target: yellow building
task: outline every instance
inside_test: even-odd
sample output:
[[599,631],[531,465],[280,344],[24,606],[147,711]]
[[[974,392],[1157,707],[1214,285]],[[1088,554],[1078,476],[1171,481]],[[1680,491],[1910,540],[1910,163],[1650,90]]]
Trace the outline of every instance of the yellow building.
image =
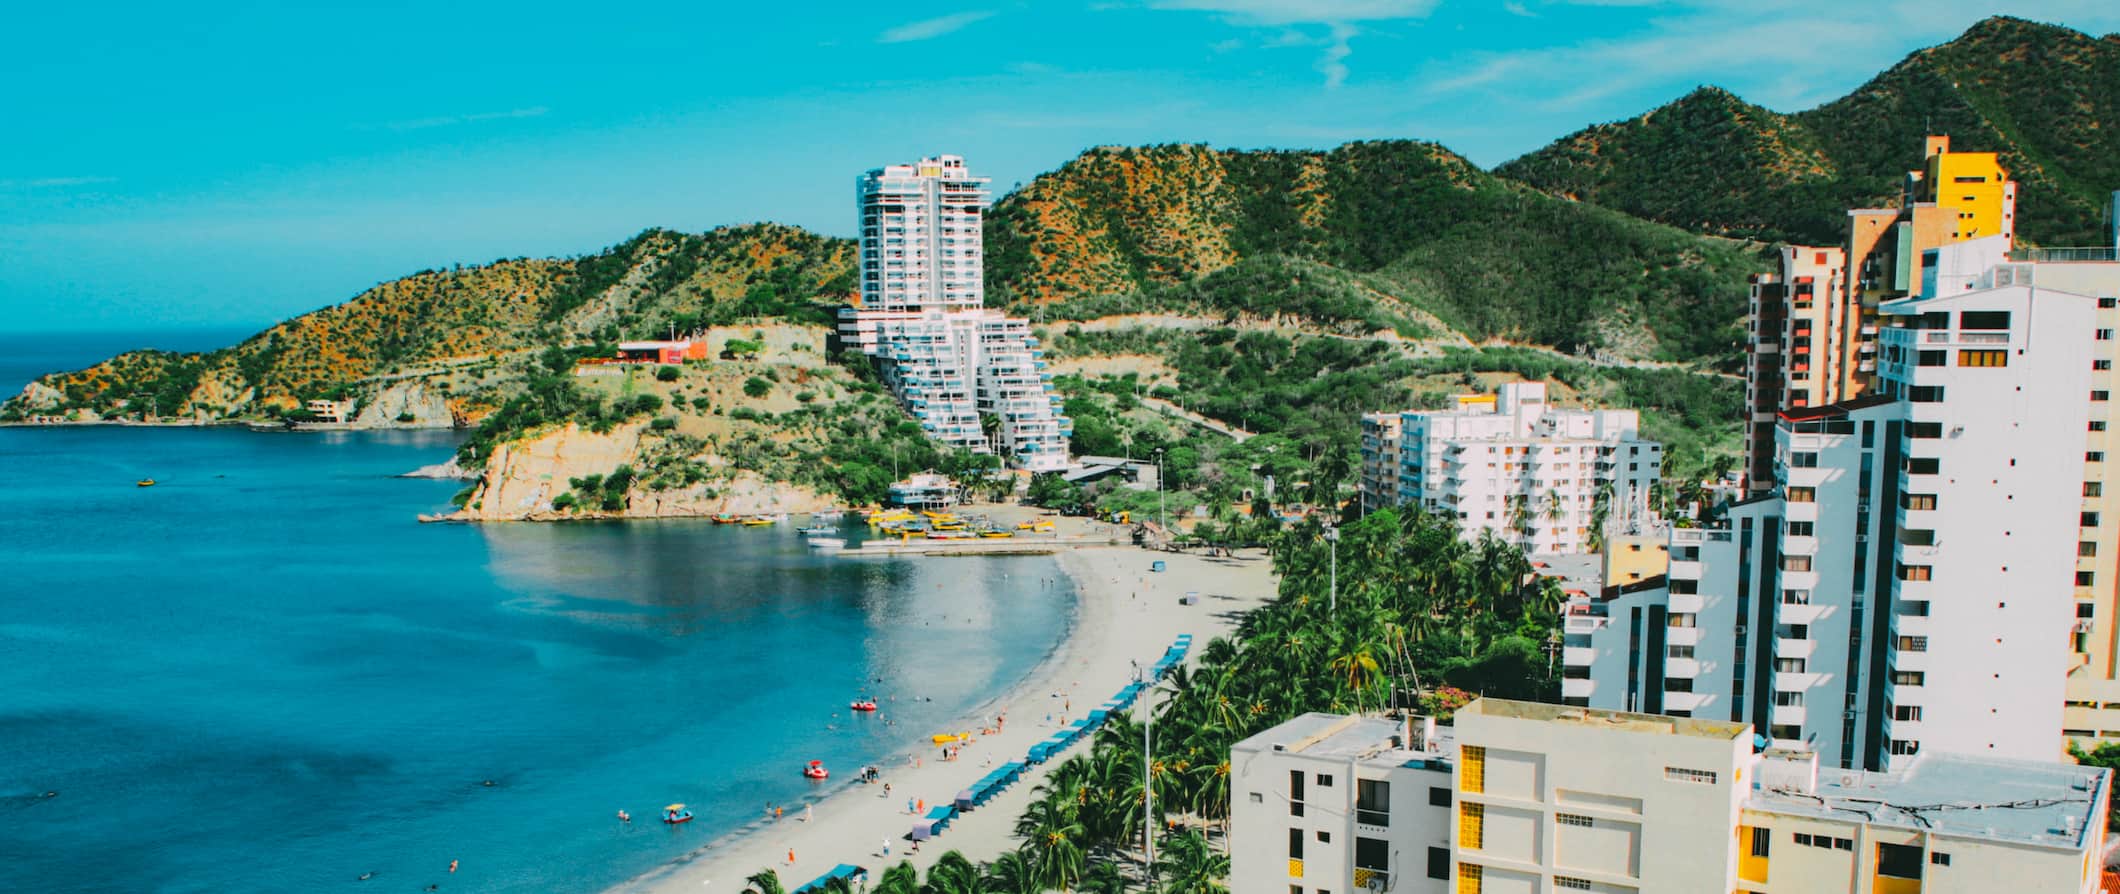
[[1615,533],[1607,535],[1604,549],[1600,556],[1600,580],[1603,587],[1619,587],[1666,575],[1669,569],[1668,530],[1657,529],[1638,533]]

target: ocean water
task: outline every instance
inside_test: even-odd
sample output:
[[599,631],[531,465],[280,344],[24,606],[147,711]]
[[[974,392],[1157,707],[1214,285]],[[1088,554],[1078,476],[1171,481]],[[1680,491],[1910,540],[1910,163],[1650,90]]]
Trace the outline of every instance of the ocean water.
[[[756,821],[767,801],[790,804],[828,789],[799,777],[799,763],[815,757],[841,772],[900,753],[1028,676],[1070,623],[1074,595],[1050,559],[1031,557],[880,562],[822,559],[787,526],[753,530],[691,521],[476,526],[416,524],[414,515],[443,506],[460,484],[391,477],[449,454],[448,433],[260,434],[235,429],[0,428],[0,891],[422,891],[599,891]],[[674,828],[655,821],[658,807],[685,801],[700,819]],[[882,718],[850,716],[846,702],[866,692],[885,700]]]

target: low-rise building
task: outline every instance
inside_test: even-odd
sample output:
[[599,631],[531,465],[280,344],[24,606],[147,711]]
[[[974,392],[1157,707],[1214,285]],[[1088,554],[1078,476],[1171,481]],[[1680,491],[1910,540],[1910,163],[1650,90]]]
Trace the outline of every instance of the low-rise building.
[[2110,770],[2064,764],[1929,752],[1891,772],[1821,771],[1810,751],[1757,751],[1749,724],[1484,699],[1458,710],[1453,728],[1421,720],[1306,714],[1250,738],[1231,749],[1231,894],[1355,894],[1362,891],[1480,894],[1582,890],[1631,894],[1715,892],[1893,894],[2018,890],[2091,894],[2099,883]]
[[1638,414],[1630,410],[1564,410],[1549,406],[1544,382],[1503,384],[1495,393],[1459,395],[1454,411],[1404,411],[1396,424],[1385,422],[1383,413],[1365,416],[1362,467],[1364,509],[1382,508],[1387,469],[1396,464],[1396,482],[1390,504],[1409,504],[1457,518],[1467,539],[1489,532],[1529,553],[1569,554],[1589,551],[1594,525],[1619,525],[1649,516],[1648,497],[1661,475],[1662,445],[1640,438]]
[[708,347],[705,339],[685,339],[681,340],[655,340],[622,342],[618,344],[617,362],[628,363],[679,364],[688,361],[708,360]]

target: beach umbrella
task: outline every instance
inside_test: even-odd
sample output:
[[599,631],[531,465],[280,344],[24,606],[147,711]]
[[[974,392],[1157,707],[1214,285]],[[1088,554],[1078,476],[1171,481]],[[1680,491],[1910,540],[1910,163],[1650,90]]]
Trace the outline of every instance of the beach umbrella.
[[968,789],[959,792],[955,798],[956,806],[960,809],[969,809],[972,805],[972,792]]
[[913,841],[922,841],[929,840],[932,836],[932,826],[928,823],[922,823],[913,826],[909,834],[909,839]]

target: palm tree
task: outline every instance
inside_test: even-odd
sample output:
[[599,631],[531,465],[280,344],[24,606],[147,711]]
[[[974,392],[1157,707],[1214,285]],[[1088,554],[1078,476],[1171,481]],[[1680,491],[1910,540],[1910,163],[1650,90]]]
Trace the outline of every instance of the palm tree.
[[1127,894],[1129,881],[1118,863],[1107,861],[1100,861],[1092,864],[1085,870],[1079,890],[1087,894]]
[[771,869],[766,869],[746,878],[747,890],[751,894],[785,894],[784,889],[778,877],[777,872]]
[[1161,894],[1227,894],[1228,888],[1224,882],[1230,871],[1230,858],[1209,846],[1205,838],[1196,831],[1188,831],[1164,836],[1156,865],[1157,876],[1162,880]]
[[918,873],[909,861],[902,861],[885,870],[871,890],[875,894],[920,894],[921,887]]
[[925,884],[921,887],[922,894],[989,894],[990,890],[978,867],[956,850],[950,850],[939,857],[934,865],[929,868]]
[[1022,849],[1032,857],[1036,881],[1047,887],[1056,887],[1066,892],[1081,876],[1085,855],[1079,843],[1084,834],[1084,829],[1076,817],[1053,798],[1046,798],[1032,802],[1016,824],[1016,834],[1025,840]]
[[1021,851],[1005,851],[986,866],[985,883],[990,894],[1039,894],[1045,890],[1045,886],[1039,884],[1035,867],[1029,858]]

